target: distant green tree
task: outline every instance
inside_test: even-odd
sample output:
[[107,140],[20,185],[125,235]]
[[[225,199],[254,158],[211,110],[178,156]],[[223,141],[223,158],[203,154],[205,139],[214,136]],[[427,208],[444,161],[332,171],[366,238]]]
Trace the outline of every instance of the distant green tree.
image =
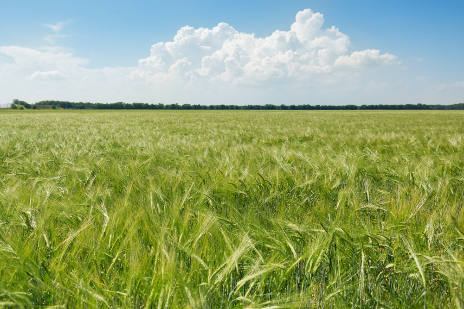
[[11,104],[11,109],[17,109],[18,108],[16,104]]
[[28,109],[31,108],[31,105],[28,103],[27,102],[16,99],[14,99],[13,101],[13,105],[14,104],[18,106],[25,106],[23,107]]

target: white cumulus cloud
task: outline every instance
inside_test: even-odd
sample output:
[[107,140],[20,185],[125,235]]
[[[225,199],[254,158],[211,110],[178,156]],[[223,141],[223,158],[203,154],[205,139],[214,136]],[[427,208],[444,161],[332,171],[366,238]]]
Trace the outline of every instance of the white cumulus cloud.
[[351,67],[377,67],[397,63],[397,56],[387,53],[381,55],[379,50],[372,50],[370,49],[362,51],[354,51],[350,56],[344,55],[339,57],[335,62],[335,66],[342,67],[342,66]]
[[370,67],[387,65],[396,63],[397,57],[388,53],[382,54],[377,50],[368,50],[352,53],[348,56],[350,45],[349,37],[341,32],[336,27],[323,28],[324,18],[322,14],[307,9],[298,13],[290,31],[276,31],[267,37],[258,38],[253,34],[237,32],[232,26],[222,22],[212,29],[202,28],[197,29],[187,26],[180,29],[172,41],[158,43],[152,46],[150,57],[140,60],[138,68],[130,77],[146,79],[155,83],[172,79],[188,82],[198,80],[215,81],[234,84],[263,84],[276,81],[287,82],[305,82],[314,80],[341,70],[341,67]]

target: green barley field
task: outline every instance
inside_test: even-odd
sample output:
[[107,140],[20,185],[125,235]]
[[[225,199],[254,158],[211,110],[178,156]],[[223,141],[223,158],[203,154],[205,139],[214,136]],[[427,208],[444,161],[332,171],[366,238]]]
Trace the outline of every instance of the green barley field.
[[464,111],[58,111],[0,111],[0,308],[366,308],[463,308],[464,302]]

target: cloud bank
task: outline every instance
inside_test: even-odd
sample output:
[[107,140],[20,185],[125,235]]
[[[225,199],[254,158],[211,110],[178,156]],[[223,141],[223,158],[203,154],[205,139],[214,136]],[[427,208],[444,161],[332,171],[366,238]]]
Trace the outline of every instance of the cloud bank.
[[[0,46],[0,89],[2,101],[8,102],[15,97],[36,101],[44,99],[61,99],[75,101],[94,101],[107,102],[123,100],[129,102],[182,102],[206,104],[226,103],[241,104],[258,103],[289,104],[333,104],[362,103],[358,99],[368,100],[366,88],[374,84],[382,84],[385,92],[392,92],[388,85],[393,84],[381,79],[387,67],[399,69],[400,61],[396,55],[374,49],[352,51],[349,37],[334,26],[325,28],[323,15],[307,9],[297,13],[295,20],[288,31],[276,30],[269,36],[263,38],[257,37],[252,33],[239,32],[227,23],[221,23],[211,29],[185,26],[178,30],[172,41],[153,44],[148,57],[139,60],[137,66],[94,69],[87,68],[89,60],[75,56],[64,48],[53,45],[38,49],[16,46]],[[45,25],[56,35],[60,34],[65,23],[58,23],[54,25]]]

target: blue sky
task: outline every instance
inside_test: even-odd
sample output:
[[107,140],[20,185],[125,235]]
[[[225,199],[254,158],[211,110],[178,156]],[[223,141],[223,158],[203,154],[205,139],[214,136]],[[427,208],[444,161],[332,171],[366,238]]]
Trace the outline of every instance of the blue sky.
[[[464,1],[173,1],[3,1],[0,13],[0,104],[18,98],[33,102],[46,99],[100,102],[124,101],[128,102],[218,104],[396,104],[411,103],[446,104],[464,102]],[[182,28],[184,34],[174,38]],[[159,42],[157,49],[150,48]]]

